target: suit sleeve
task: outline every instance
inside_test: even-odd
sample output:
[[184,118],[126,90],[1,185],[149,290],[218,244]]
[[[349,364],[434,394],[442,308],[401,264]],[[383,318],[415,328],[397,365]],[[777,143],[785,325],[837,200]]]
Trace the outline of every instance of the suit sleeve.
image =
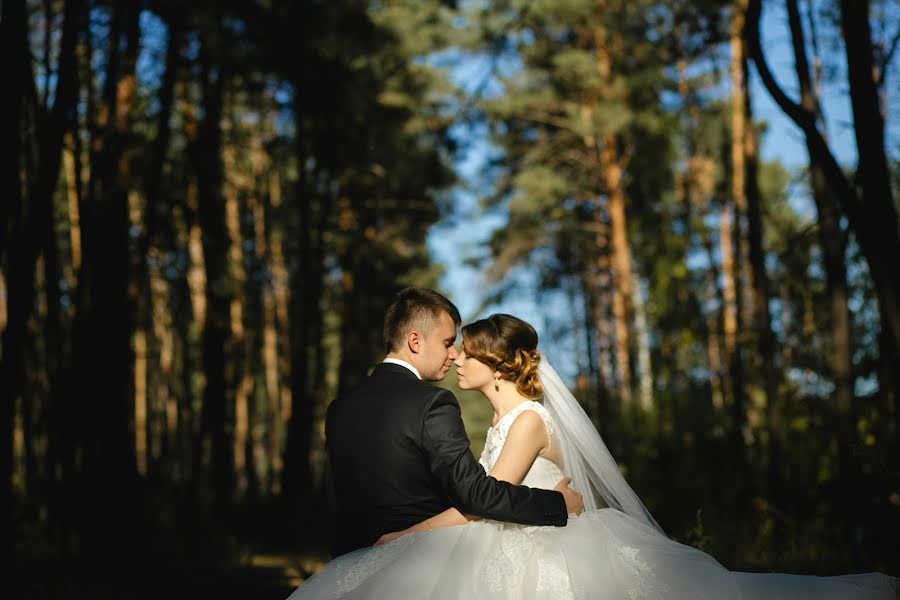
[[530,525],[547,525],[564,526],[568,520],[563,495],[556,491],[530,488],[501,481],[487,475],[470,451],[469,440],[464,428],[458,403],[451,392],[438,388],[435,395],[427,404],[423,422],[422,445],[432,473],[442,486],[454,506],[463,512],[495,520]]

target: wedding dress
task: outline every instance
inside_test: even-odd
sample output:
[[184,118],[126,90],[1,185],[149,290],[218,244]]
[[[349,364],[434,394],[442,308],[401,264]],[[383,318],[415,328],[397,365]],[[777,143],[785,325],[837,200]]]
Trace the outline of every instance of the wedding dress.
[[563,465],[538,456],[521,484],[551,490],[565,473],[573,477],[573,487],[584,495],[586,511],[580,516],[571,516],[566,527],[525,526],[486,520],[426,532],[409,534],[382,546],[362,549],[337,558],[295,591],[288,600],[317,599],[428,600],[529,600],[603,599],[618,600],[802,600],[893,600],[900,597],[900,581],[878,573],[833,577],[730,572],[708,554],[668,539],[621,476],[599,435],[555,372],[542,361],[539,373],[545,389],[544,404],[527,400],[513,409],[488,430],[480,462],[488,473],[499,456],[513,421],[525,411],[535,411],[546,425],[552,444],[560,444]]

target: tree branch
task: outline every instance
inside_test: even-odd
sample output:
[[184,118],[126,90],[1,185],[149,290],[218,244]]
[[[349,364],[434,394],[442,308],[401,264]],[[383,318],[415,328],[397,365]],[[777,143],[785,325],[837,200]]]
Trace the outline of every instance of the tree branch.
[[810,129],[817,133],[814,116],[812,115],[798,103],[788,97],[776,80],[767,63],[761,47],[759,29],[761,10],[761,0],[750,0],[748,5],[745,26],[745,37],[749,53],[768,92],[782,110],[786,114],[808,135]]
[[886,71],[900,42],[900,27],[898,27],[892,39],[888,50],[882,58],[880,65],[878,65],[878,77],[876,81],[876,85],[879,89],[883,86],[885,78]]
[[759,32],[761,9],[761,0],[749,0],[744,33],[749,53],[768,92],[784,113],[800,127],[808,141],[810,152],[815,153],[817,162],[821,165],[829,182],[840,200],[850,222],[861,236],[867,228],[862,202],[856,190],[846,177],[817,126],[816,115],[788,97],[777,82],[766,61],[761,45]]

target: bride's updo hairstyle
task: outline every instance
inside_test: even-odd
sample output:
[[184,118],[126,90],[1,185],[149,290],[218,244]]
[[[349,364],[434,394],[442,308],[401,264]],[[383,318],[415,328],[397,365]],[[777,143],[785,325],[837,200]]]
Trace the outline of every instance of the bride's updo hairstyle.
[[543,388],[539,380],[537,370],[541,357],[537,349],[538,335],[532,326],[519,318],[506,314],[495,314],[462,327],[462,348],[466,355],[474,358],[501,374],[501,378],[514,382],[520,394],[532,400],[539,399],[543,394]]

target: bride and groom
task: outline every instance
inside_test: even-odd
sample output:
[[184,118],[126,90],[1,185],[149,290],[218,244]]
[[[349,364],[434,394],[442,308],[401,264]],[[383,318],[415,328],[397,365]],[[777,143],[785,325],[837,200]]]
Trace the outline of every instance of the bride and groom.
[[[891,599],[900,597],[900,581],[877,573],[835,577],[730,572],[708,554],[668,539],[622,476],[604,443],[572,394],[537,350],[537,333],[528,323],[508,315],[494,315],[463,327],[461,352],[454,347],[460,315],[451,302],[433,290],[409,288],[402,290],[386,313],[383,327],[387,357],[360,386],[332,402],[326,418],[327,467],[335,502],[334,560],[295,591],[288,600],[337,598],[396,599],[435,598],[537,598],[796,599]],[[455,362],[460,388],[480,391],[491,403],[495,415],[479,462],[472,457],[457,401],[451,392],[424,383],[441,380]]]

